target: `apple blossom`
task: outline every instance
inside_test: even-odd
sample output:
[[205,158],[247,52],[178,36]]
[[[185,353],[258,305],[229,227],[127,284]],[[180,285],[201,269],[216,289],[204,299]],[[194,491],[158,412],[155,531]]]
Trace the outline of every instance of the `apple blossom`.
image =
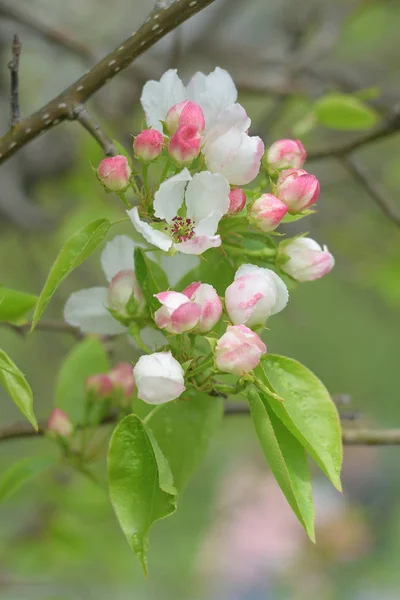
[[321,247],[316,241],[310,238],[300,237],[281,246],[280,253],[289,258],[288,262],[283,262],[281,266],[282,270],[298,281],[301,282],[311,281],[320,278],[331,271],[335,262],[333,255],[328,250],[326,246]]
[[110,397],[113,391],[113,383],[111,379],[108,374],[104,373],[100,373],[88,376],[85,385],[86,391],[93,392],[96,396],[104,398]]
[[137,388],[138,398],[150,404],[156,405],[171,401],[179,397],[185,389],[184,380],[184,372],[178,361],[172,356],[171,352],[159,352],[148,355],[141,356],[134,367],[133,372],[135,383]]
[[186,100],[171,107],[168,112],[165,119],[168,131],[172,135],[183,125],[189,125],[194,126],[198,129],[200,133],[204,131],[205,125],[205,120],[203,112],[200,106],[194,102]]
[[267,155],[267,162],[270,167],[276,169],[284,169],[293,168],[298,169],[302,167],[306,159],[307,154],[303,144],[298,140],[286,139],[282,139],[275,142],[268,148]]
[[225,296],[225,301],[226,309],[231,320],[235,325],[242,324],[246,324],[250,326],[264,324],[269,317],[281,311],[286,305],[288,301],[288,291],[286,285],[276,273],[268,269],[249,264],[244,264],[237,271],[235,275],[234,282],[226,289]]
[[133,374],[133,365],[129,363],[125,362],[120,362],[108,373],[108,377],[115,388],[123,392],[123,395],[128,398],[132,396],[134,390],[135,384]]
[[288,207],[280,200],[272,194],[266,193],[254,201],[248,208],[248,218],[250,223],[259,229],[265,232],[273,231],[277,228],[281,221],[288,211]]
[[267,349],[265,345],[257,334],[244,325],[236,325],[232,326],[228,326],[226,332],[218,341],[215,350],[216,364],[219,370],[225,372],[240,376],[244,375],[255,368],[259,363],[261,356],[266,353]]
[[198,128],[193,125],[182,125],[173,135],[170,140],[168,146],[168,150],[169,154],[178,165],[190,165],[200,152],[201,140],[201,136]]
[[[192,177],[186,167],[183,171],[163,182],[155,194],[154,205],[155,216],[165,222],[152,225],[145,221],[140,219],[138,207],[133,208],[127,212],[136,230],[150,243],[166,252],[173,250],[188,254],[200,254],[212,247],[217,247],[221,245],[221,238],[216,234],[220,220],[229,210],[229,183],[219,174],[213,174],[207,171],[197,173]],[[182,217],[177,215],[184,203],[186,207],[186,216]]]
[[[94,287],[75,292],[70,296],[64,308],[64,318],[66,322],[78,328],[85,333],[95,333],[103,335],[113,335],[125,332],[127,328],[114,318],[107,309],[110,301],[110,288],[104,287]],[[101,255],[101,264],[105,275],[111,286],[111,296],[121,304],[127,297],[127,292],[135,292],[139,310],[144,306],[144,300],[131,275],[128,278],[128,286],[125,280],[125,274],[118,278],[120,273],[132,272],[134,267],[133,254],[135,245],[132,239],[125,235],[117,236],[107,243]]]
[[128,309],[128,301],[133,300],[137,313],[144,308],[144,297],[137,281],[135,273],[132,269],[123,269],[116,274],[111,281],[108,291],[108,306],[114,310],[123,317],[128,317],[132,311]]
[[154,319],[157,325],[160,329],[164,329],[171,333],[179,334],[194,329],[198,323],[202,313],[201,307],[196,303],[189,300],[188,296],[174,291],[167,291],[154,295],[163,306],[155,312]]
[[289,169],[281,172],[279,175],[276,188],[276,195],[283,203],[287,205],[290,212],[294,213],[298,213],[314,204],[317,200],[320,192],[320,185],[318,179],[313,175],[302,169]]
[[230,204],[228,214],[230,215],[234,215],[240,212],[244,207],[246,203],[246,196],[244,192],[241,188],[234,188],[230,190],[229,196]]
[[74,427],[68,416],[65,412],[58,408],[54,408],[49,416],[47,425],[50,432],[58,435],[62,437],[69,437],[73,432]]
[[222,303],[214,287],[209,284],[204,284],[200,282],[195,282],[188,286],[182,293],[187,296],[189,299],[201,307],[201,314],[195,330],[201,333],[205,333],[209,331],[217,324],[221,317],[222,313]]
[[133,145],[134,154],[140,159],[146,162],[154,161],[161,153],[165,144],[164,136],[158,131],[154,129],[146,129],[141,132],[135,137]]
[[125,190],[129,184],[131,173],[127,158],[122,155],[117,155],[117,156],[106,158],[101,161],[97,170],[97,176],[100,181],[108,190],[116,192]]

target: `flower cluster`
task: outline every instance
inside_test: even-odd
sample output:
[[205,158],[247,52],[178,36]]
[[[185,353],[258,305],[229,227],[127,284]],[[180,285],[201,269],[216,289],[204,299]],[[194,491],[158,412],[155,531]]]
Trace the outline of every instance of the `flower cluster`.
[[[84,331],[104,335],[128,333],[138,342],[134,334],[148,326],[164,334],[155,352],[141,356],[133,368],[129,365],[121,366],[106,374],[94,375],[87,382],[87,388],[106,398],[118,384],[125,395],[127,385],[131,396],[135,385],[137,397],[150,404],[160,404],[176,399],[189,387],[213,390],[214,380],[223,372],[247,379],[267,350],[258,332],[270,317],[284,310],[289,296],[286,281],[312,281],[328,273],[334,265],[333,256],[312,239],[300,236],[275,243],[274,230],[281,224],[311,214],[321,191],[318,179],[303,169],[307,152],[299,140],[281,139],[265,149],[261,138],[249,134],[251,121],[245,110],[237,101],[237,90],[229,74],[217,67],[211,74],[196,73],[185,87],[174,69],[167,71],[160,80],[147,82],[140,97],[148,126],[134,137],[133,150],[135,162],[122,155],[102,160],[97,171],[98,178],[107,191],[114,192],[125,203],[128,217],[152,259],[162,265],[162,255],[187,254],[200,255],[209,250],[205,263],[222,254],[236,273],[227,288],[207,283],[207,268],[203,269],[175,290],[158,285],[149,296],[149,284],[135,275],[133,254],[136,243],[126,235],[116,236],[103,250],[101,264],[109,285],[78,291],[71,295],[65,307],[65,320]],[[213,351],[207,357],[199,340],[206,336]],[[137,198],[132,206],[128,197],[132,192]],[[204,381],[201,374],[208,371]]]

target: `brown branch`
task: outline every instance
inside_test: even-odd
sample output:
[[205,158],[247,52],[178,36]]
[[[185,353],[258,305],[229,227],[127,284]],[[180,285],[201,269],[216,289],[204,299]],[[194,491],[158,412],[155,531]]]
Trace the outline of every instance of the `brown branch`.
[[117,153],[115,146],[111,140],[104,131],[94,117],[92,117],[84,105],[78,105],[74,111],[74,117],[94,138],[100,145],[107,156],[115,156]]
[[8,69],[9,67],[11,77],[10,96],[11,118],[11,131],[19,123],[20,119],[19,94],[19,60],[22,46],[19,38],[16,33],[13,38],[12,49],[12,58],[8,64]]
[[49,128],[57,125],[63,121],[76,119],[75,112],[78,106],[82,105],[94,94],[121,71],[126,68],[137,58],[167,34],[189,18],[216,0],[176,0],[172,1],[159,1],[147,20],[136,32],[79,79],[41,109],[27,118],[20,121],[17,126],[0,139],[0,164],[9,158],[17,151]]
[[[78,339],[83,339],[83,335],[78,328],[74,327],[63,321],[53,320],[42,320],[37,323],[36,328],[38,330],[50,332],[55,332],[66,333],[73,336]],[[0,322],[0,326],[5,326],[14,331],[20,335],[28,335],[30,331],[31,327],[31,322],[28,322],[21,325],[17,325],[7,322]]]

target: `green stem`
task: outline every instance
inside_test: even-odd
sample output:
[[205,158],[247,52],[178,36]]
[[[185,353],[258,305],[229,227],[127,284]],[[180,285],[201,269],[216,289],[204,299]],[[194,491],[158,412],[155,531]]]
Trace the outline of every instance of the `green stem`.
[[214,383],[213,388],[214,389],[222,394],[233,395],[235,395],[234,387],[229,385],[223,384]]
[[265,248],[258,250],[251,250],[246,248],[233,246],[224,243],[224,248],[228,254],[235,256],[245,256],[251,258],[263,259],[267,259],[274,258],[278,251],[274,248]]
[[136,323],[132,323],[129,328],[128,332],[129,334],[134,340],[139,348],[145,352],[145,353],[150,354],[152,353],[152,350],[145,344],[141,338],[140,334],[140,330],[137,324]]
[[284,402],[284,399],[268,387],[257,377],[253,375],[251,377],[251,375],[246,377],[248,380],[253,382],[256,387],[262,392],[268,395],[281,402]]
[[167,161],[161,176],[160,182],[160,186],[162,182],[164,182],[168,174],[169,169],[171,164],[168,158],[167,157]]
[[124,204],[126,208],[131,209],[132,207],[131,205],[127,199],[124,192],[118,192],[117,195],[123,203]]
[[159,404],[143,419],[143,424],[147,424],[152,418],[163,406],[163,404]]
[[214,355],[210,354],[202,363],[192,370],[189,371],[188,376],[192,377],[199,374],[204,372],[205,370],[214,366]]

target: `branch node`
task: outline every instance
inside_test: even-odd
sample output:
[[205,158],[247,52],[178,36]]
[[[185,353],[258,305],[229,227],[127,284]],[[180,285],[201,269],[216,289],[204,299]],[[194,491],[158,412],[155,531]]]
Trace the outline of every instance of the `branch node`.
[[95,118],[90,114],[85,105],[79,104],[75,106],[72,112],[71,119],[77,120],[94,138],[101,146],[106,156],[115,156],[117,153],[115,146],[110,138],[109,138]]

